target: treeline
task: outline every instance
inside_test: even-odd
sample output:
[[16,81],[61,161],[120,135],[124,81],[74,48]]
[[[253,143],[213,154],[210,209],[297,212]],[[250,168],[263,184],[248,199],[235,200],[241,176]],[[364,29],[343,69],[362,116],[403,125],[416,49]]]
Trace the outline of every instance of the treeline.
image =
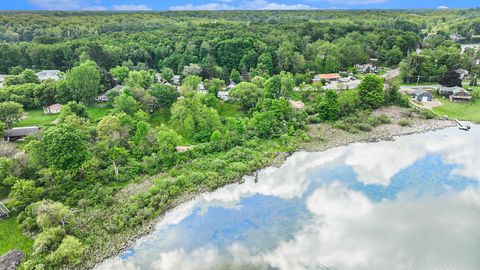
[[[36,70],[47,69],[58,69],[65,71],[88,59],[96,62],[99,67],[105,71],[128,62],[140,69],[161,69],[167,67],[179,75],[187,65],[199,64],[204,72],[200,75],[205,79],[217,77],[227,80],[233,68],[243,75],[250,78],[265,73],[272,75],[284,71],[295,73],[327,73],[342,70],[353,69],[356,64],[364,64],[371,58],[379,59],[382,66],[393,67],[418,48],[434,49],[438,46],[454,46],[449,40],[449,34],[456,30],[454,22],[464,19],[472,14],[463,11],[387,12],[378,11],[334,12],[311,11],[287,12],[283,11],[247,12],[171,12],[130,14],[118,13],[8,13],[1,16],[0,36],[8,34],[20,37],[15,40],[4,37],[5,43],[0,43],[0,73],[8,74],[18,67]],[[475,20],[469,20],[467,24],[475,24]]]

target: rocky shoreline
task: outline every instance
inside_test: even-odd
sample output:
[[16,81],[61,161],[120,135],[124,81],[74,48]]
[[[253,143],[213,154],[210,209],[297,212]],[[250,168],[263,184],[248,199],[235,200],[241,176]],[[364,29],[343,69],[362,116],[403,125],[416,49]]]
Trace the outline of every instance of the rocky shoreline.
[[392,140],[396,137],[442,129],[449,127],[453,127],[458,125],[453,121],[440,119],[423,119],[415,115],[408,118],[410,125],[406,126],[402,126],[398,123],[404,118],[405,109],[396,107],[386,107],[375,111],[373,115],[378,115],[382,114],[386,115],[391,119],[391,123],[375,127],[370,131],[366,132],[352,133],[342,130],[334,128],[326,124],[319,124],[311,125],[307,134],[310,136],[311,140],[300,145],[299,150],[313,152],[324,151],[330,148],[348,145],[352,143],[387,141]]
[[[327,150],[335,147],[348,145],[354,143],[385,141],[392,140],[398,136],[403,136],[418,133],[422,133],[456,126],[457,125],[454,121],[439,119],[422,119],[415,115],[409,118],[411,125],[407,126],[403,126],[399,125],[399,121],[404,118],[405,109],[396,107],[386,107],[378,110],[372,113],[376,115],[385,114],[391,119],[392,123],[379,126],[374,128],[370,131],[366,132],[352,133],[332,127],[326,124],[319,124],[311,125],[307,133],[311,139],[309,142],[301,143],[297,151],[319,152]],[[167,211],[161,215],[154,219],[149,221],[142,227],[133,232],[121,234],[123,235],[118,237],[123,239],[123,243],[118,251],[101,261],[89,266],[92,270],[101,265],[108,259],[121,254],[136,243],[138,239],[148,235],[155,229],[155,225],[162,219],[165,213],[172,210],[182,204],[195,199],[200,194],[186,194],[173,202]],[[291,154],[280,152],[267,166],[273,166],[280,167]],[[242,178],[225,184],[226,185],[241,182]]]

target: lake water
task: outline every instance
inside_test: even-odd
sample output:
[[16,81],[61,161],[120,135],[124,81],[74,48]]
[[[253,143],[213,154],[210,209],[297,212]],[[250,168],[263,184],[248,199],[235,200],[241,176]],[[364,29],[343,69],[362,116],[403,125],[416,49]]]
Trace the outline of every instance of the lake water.
[[124,254],[108,260],[96,269],[166,269],[348,269],[391,270],[395,269],[430,270],[445,269],[480,270],[480,128],[475,125],[469,133],[452,128],[439,131],[402,137],[391,142],[361,143],[317,153],[300,152],[293,155],[279,168],[268,168],[259,172],[258,182],[248,176],[243,184],[232,184],[211,193],[204,194],[168,213],[158,224],[152,234],[142,238]]

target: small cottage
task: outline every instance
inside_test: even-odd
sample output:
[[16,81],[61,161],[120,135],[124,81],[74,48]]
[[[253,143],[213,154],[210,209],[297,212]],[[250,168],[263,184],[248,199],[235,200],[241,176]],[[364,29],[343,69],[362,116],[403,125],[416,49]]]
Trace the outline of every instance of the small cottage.
[[62,105],[57,103],[43,108],[44,109],[44,113],[47,114],[56,114],[60,113],[62,106]]
[[60,70],[44,70],[37,73],[36,73],[40,81],[43,81],[41,82],[48,80],[58,81],[60,78]]
[[202,94],[207,94],[208,92],[205,87],[204,83],[202,82],[200,82],[197,88],[198,88],[198,91]]
[[412,94],[412,96],[415,101],[422,102],[432,101],[433,99],[433,95],[429,92],[422,89],[416,89]]
[[16,141],[20,140],[29,135],[33,135],[39,131],[39,127],[35,126],[31,126],[27,127],[22,127],[12,128],[5,131],[4,135],[4,139],[7,141]]

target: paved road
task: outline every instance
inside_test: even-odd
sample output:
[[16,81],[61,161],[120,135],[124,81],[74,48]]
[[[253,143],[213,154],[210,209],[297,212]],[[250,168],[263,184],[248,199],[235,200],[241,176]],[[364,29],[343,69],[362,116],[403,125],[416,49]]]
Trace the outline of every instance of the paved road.
[[401,69],[398,68],[394,69],[388,72],[381,76],[386,79],[386,78],[390,78],[392,79],[398,77],[400,74],[400,70]]
[[404,86],[400,86],[401,89],[416,89],[433,88],[437,88],[441,86],[438,84],[433,84],[431,85],[418,85]]

